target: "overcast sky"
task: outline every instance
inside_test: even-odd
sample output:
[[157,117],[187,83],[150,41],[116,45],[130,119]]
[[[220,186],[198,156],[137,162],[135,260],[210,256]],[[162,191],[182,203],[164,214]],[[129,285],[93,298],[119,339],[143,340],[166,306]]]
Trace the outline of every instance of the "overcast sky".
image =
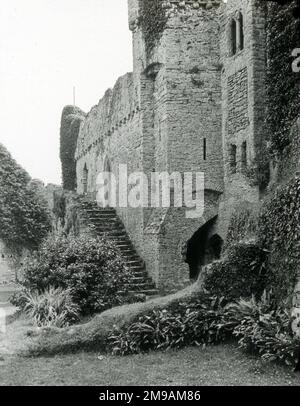
[[0,11],[0,143],[4,144],[18,162],[29,172],[32,177],[41,179],[46,183],[61,183],[61,171],[59,157],[59,132],[61,111],[65,105],[73,103],[73,86],[76,86],[76,104],[86,112],[99,101],[108,87],[112,87],[117,78],[132,69],[131,33],[128,28],[127,11],[127,0],[1,0]]

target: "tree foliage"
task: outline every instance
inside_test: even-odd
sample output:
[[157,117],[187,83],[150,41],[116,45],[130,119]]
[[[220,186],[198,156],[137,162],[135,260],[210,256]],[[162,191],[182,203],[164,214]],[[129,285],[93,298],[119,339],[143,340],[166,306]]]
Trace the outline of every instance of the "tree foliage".
[[30,177],[24,169],[16,163],[7,150],[0,143],[0,239],[4,241],[9,248],[16,250],[24,248],[35,249],[51,229],[51,223],[50,216],[46,200],[42,196],[38,189],[37,182],[30,179]]
[[67,106],[63,109],[61,121],[60,138],[60,156],[62,167],[62,174],[63,188],[67,190],[74,191],[76,188],[76,166],[75,155],[78,137],[82,120],[85,118],[85,114],[78,107],[72,106]]

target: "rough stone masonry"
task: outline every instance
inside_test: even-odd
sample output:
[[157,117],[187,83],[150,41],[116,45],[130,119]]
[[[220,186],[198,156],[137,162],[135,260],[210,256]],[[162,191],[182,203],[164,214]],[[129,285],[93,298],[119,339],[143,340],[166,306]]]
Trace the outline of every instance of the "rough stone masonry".
[[129,26],[132,31],[134,70],[118,79],[113,89],[109,89],[101,100],[82,120],[79,132],[75,156],[76,164],[77,192],[95,198],[97,174],[102,171],[112,171],[117,178],[119,164],[128,164],[128,173],[140,171],[148,175],[154,171],[205,172],[205,210],[201,219],[186,219],[184,208],[157,209],[153,208],[118,208],[117,210],[136,249],[145,262],[147,270],[159,289],[178,289],[196,276],[201,266],[219,258],[231,214],[240,201],[258,202],[260,195],[258,187],[251,186],[243,171],[253,160],[264,136],[265,76],[265,26],[264,16],[253,0],[204,1],[152,0],[152,5],[146,0],[129,0]]

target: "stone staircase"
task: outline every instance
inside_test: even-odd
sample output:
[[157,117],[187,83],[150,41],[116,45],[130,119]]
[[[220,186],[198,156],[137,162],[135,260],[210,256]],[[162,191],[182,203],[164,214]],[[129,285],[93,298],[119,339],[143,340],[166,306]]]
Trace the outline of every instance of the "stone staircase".
[[81,211],[87,224],[97,237],[104,237],[115,243],[116,247],[120,250],[122,255],[125,260],[126,264],[131,270],[133,275],[130,281],[130,293],[144,295],[146,298],[158,295],[158,291],[154,283],[147,273],[144,262],[139,256],[134,248],[130,239],[122,222],[118,216],[115,209],[111,208],[102,208],[98,206],[96,202],[90,201],[86,199],[80,199],[80,205]]

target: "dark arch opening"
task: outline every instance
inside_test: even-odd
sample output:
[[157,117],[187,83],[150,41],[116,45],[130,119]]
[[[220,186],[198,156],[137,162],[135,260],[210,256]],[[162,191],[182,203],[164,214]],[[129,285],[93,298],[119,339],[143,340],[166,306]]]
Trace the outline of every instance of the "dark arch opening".
[[190,270],[190,279],[194,280],[198,278],[200,272],[202,267],[216,260],[220,259],[223,246],[223,241],[221,237],[216,234],[210,237],[212,227],[216,221],[216,217],[215,217],[200,228],[196,232],[192,237],[187,243],[186,258],[186,262],[188,263]]
[[215,234],[209,239],[207,248],[208,256],[208,263],[212,262],[221,258],[221,255],[223,247],[223,241],[221,237],[217,234]]

